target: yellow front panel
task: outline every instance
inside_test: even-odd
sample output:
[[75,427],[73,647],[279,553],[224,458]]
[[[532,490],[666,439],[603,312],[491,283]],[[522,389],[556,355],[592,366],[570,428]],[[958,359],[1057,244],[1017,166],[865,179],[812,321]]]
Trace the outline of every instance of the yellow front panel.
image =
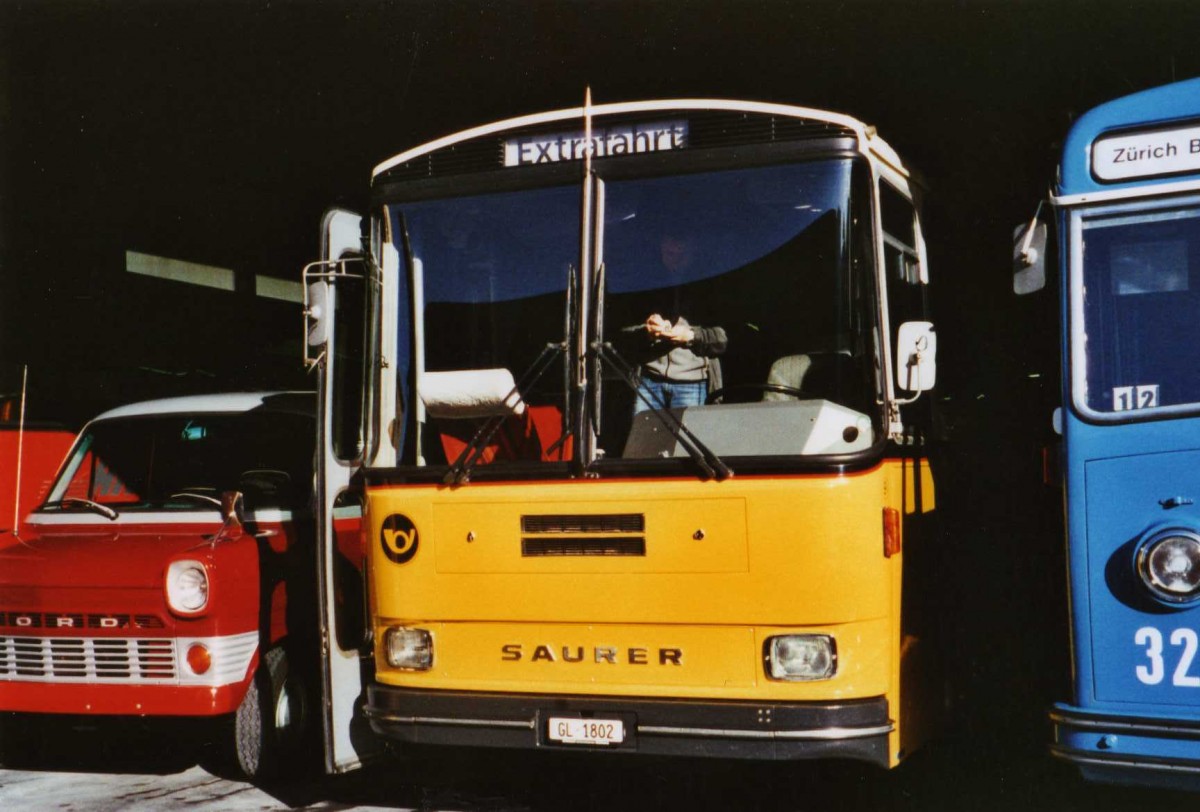
[[[737,478],[717,483],[694,480],[476,484],[463,487],[405,486],[371,488],[367,495],[367,531],[376,612],[387,617],[457,621],[684,624],[689,625],[821,625],[880,618],[892,614],[892,577],[897,560],[883,557],[882,517],[888,466],[850,476]],[[559,512],[580,515],[632,514],[644,517],[645,555],[531,557],[523,554],[522,517]],[[416,552],[402,564],[383,556],[383,523],[396,515],[416,529]],[[894,487],[898,507],[903,493]]]

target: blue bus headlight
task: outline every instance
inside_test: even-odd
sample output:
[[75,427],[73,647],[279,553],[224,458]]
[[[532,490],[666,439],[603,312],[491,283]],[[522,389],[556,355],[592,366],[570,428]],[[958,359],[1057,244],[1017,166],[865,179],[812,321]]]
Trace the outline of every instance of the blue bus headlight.
[[1186,531],[1170,530],[1153,537],[1140,547],[1137,557],[1137,569],[1144,583],[1154,596],[1166,602],[1179,603],[1200,599],[1200,536]]
[[791,681],[806,681],[828,679],[834,675],[837,663],[835,642],[832,636],[821,634],[796,634],[770,637],[765,644],[765,665],[767,674],[772,680]]

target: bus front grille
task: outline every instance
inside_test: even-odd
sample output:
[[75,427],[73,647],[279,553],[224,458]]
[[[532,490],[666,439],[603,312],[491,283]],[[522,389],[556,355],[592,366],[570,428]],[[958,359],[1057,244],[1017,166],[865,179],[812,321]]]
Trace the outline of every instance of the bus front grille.
[[524,515],[521,519],[523,534],[584,534],[607,533],[645,533],[645,519],[643,514],[631,514],[564,514]]
[[522,557],[575,556],[646,556],[645,537],[619,537],[534,538],[524,537],[522,541]]

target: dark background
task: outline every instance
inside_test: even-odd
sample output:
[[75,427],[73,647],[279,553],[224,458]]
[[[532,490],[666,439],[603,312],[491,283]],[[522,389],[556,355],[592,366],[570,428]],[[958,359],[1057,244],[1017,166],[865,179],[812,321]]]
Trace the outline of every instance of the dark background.
[[[1200,3],[1162,1],[892,2],[545,2],[541,0],[368,2],[0,0],[0,395],[18,390],[22,365],[29,365],[30,418],[77,425],[103,408],[146,397],[232,389],[312,386],[301,366],[301,307],[254,296],[256,273],[298,281],[301,265],[317,257],[319,216],[332,203],[361,206],[373,165],[422,141],[500,118],[580,104],[589,84],[596,103],[668,97],[727,97],[792,103],[849,113],[873,125],[928,181],[926,221],[940,349],[938,397],[951,440],[939,492],[950,551],[943,610],[953,623],[958,718],[943,743],[888,783],[814,769],[873,808],[1115,808],[1137,808],[1141,797],[1082,787],[1046,756],[1046,705],[1069,694],[1059,492],[1042,486],[1042,456],[1058,381],[1056,297],[1051,290],[1019,300],[1010,293],[1011,232],[1048,192],[1064,135],[1075,117],[1104,100],[1200,73]],[[125,250],[236,269],[239,289],[223,292],[125,273]],[[762,775],[725,765],[699,768],[737,787]],[[771,773],[749,800],[766,809],[784,774]]]
[[[588,84],[597,102],[680,96],[732,97],[800,104],[846,112],[874,125],[930,182],[927,229],[943,350],[942,396],[1012,398],[1023,374],[1052,362],[1036,334],[1053,332],[1053,305],[1019,303],[1007,292],[1011,228],[1028,217],[1051,181],[1057,147],[1073,118],[1102,100],[1200,73],[1200,5],[1186,2],[914,2],[544,2],[540,0],[375,2],[0,0],[0,393],[18,388],[20,365],[29,364],[30,417],[78,423],[101,408],[142,397],[221,389],[307,385],[300,366],[300,307],[253,296],[255,273],[296,280],[303,263],[316,257],[318,220],[326,205],[359,201],[375,163],[421,141],[498,118],[580,104]],[[237,270],[239,290],[233,294],[125,273],[126,249]]]

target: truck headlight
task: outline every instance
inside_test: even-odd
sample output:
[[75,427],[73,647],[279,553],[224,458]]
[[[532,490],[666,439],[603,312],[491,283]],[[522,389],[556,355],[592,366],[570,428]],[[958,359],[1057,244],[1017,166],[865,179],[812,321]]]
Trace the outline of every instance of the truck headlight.
[[387,662],[391,667],[409,670],[424,671],[431,668],[433,659],[433,641],[429,631],[422,629],[403,627],[389,627],[386,632],[384,641]]
[[1150,592],[1161,600],[1171,603],[1182,603],[1200,598],[1200,536],[1188,531],[1168,530],[1153,537],[1139,548],[1136,563],[1139,574]]
[[769,637],[765,644],[765,665],[767,676],[774,680],[789,681],[811,681],[831,678],[836,671],[837,659],[835,642],[833,636],[822,634],[796,634]]
[[178,560],[170,563],[166,574],[165,591],[169,608],[174,612],[187,615],[195,615],[206,608],[209,597],[209,580],[206,568],[202,562],[194,560]]

